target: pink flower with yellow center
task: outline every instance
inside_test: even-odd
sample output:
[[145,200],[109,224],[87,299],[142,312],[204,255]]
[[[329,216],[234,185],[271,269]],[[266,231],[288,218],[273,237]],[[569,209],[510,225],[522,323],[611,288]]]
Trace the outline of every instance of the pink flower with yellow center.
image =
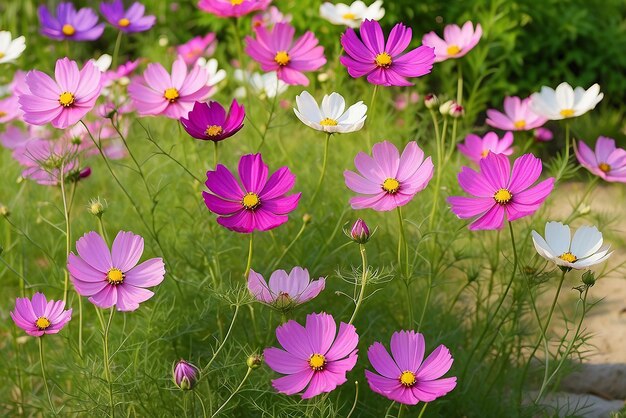
[[526,131],[538,128],[545,124],[547,120],[533,112],[531,108],[531,98],[520,99],[519,97],[505,97],[504,102],[504,113],[494,109],[488,109],[486,123],[495,128],[510,131]]
[[512,154],[513,150],[512,146],[514,138],[512,132],[506,132],[501,140],[495,132],[488,132],[481,138],[480,136],[473,134],[468,134],[465,138],[464,143],[457,144],[458,150],[471,160],[477,163],[491,152],[498,154],[503,154],[508,156]]
[[66,302],[62,301],[47,300],[44,294],[40,293],[35,293],[31,300],[27,298],[17,298],[14,310],[9,313],[16,325],[23,329],[27,334],[37,337],[41,337],[46,334],[56,334],[71,320],[72,309],[64,310]]
[[606,181],[626,183],[626,150],[616,147],[615,140],[611,138],[600,136],[597,140],[594,151],[582,141],[579,141],[578,145],[575,149],[576,155],[579,163],[592,173]]
[[199,0],[198,7],[202,10],[220,17],[240,17],[249,14],[249,13],[264,10],[271,2],[271,0]]
[[472,22],[468,21],[461,27],[454,24],[445,26],[443,39],[438,36],[435,32],[428,33],[423,36],[422,43],[433,48],[436,56],[435,62],[441,62],[448,59],[459,58],[465,55],[476,46],[482,36],[482,28],[480,24],[477,24],[475,30]]

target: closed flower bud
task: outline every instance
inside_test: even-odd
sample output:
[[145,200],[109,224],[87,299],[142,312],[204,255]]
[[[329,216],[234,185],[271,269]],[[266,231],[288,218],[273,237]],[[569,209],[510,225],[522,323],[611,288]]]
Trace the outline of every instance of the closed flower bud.
[[176,386],[183,390],[188,390],[193,389],[199,377],[199,369],[194,365],[183,360],[178,361],[173,368],[173,379]]
[[252,354],[247,358],[246,363],[249,368],[254,369],[255,369],[261,366],[263,362],[263,358],[261,355],[257,354]]
[[308,213],[305,213],[302,218],[303,223],[308,225],[312,220],[312,215]]
[[464,114],[464,107],[455,102],[453,102],[449,111],[450,116],[454,118],[459,118],[463,116]]
[[551,141],[553,138],[553,134],[549,129],[540,127],[541,128],[538,128],[533,131],[535,140],[542,142],[544,142]]
[[0,204],[0,216],[7,217],[10,215],[10,211],[9,211],[8,207],[3,204]]
[[365,244],[370,238],[370,233],[369,229],[367,225],[363,220],[359,218],[354,224],[351,230],[350,235],[353,241],[359,244]]
[[586,285],[590,287],[594,285],[596,281],[594,274],[592,271],[586,271],[582,276],[582,282]]
[[99,217],[101,217],[104,212],[105,212],[106,206],[100,199],[101,198],[95,198],[97,199],[92,199],[89,203],[88,207],[88,211],[93,215]]
[[91,174],[91,169],[90,167],[86,167],[79,172],[79,177],[82,178],[86,178],[90,176]]
[[424,103],[427,109],[434,109],[435,107],[439,105],[439,101],[436,95],[432,94],[427,94],[424,98]]
[[439,107],[439,111],[442,115],[447,116],[449,115],[452,107],[454,103],[452,100],[448,100],[440,105]]

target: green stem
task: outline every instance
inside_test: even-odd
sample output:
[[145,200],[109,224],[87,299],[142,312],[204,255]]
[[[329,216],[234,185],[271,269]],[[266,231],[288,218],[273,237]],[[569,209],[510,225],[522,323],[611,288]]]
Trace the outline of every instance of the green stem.
[[322,184],[325,176],[327,165],[328,154],[330,139],[332,134],[327,132],[326,136],[324,149],[323,162],[321,173],[315,190],[309,205],[311,205],[314,203],[317,196],[321,189]]
[[257,153],[260,152],[265,143],[266,136],[271,125],[275,111],[278,96],[278,92],[280,84],[280,80],[278,78],[278,72],[276,75],[276,87],[275,91],[267,121],[263,129],[263,132],[261,136],[261,141],[257,149]]
[[121,30],[118,33],[115,44],[112,59],[111,70],[115,70],[117,66],[118,56],[121,44],[121,41],[123,33]]
[[350,418],[355,410],[357,405],[358,397],[359,392],[358,381],[355,381],[355,395],[353,404],[348,414],[347,414],[346,418]]
[[438,119],[436,114],[433,109],[429,109],[433,123],[435,133],[436,149],[437,155],[436,174],[434,195],[433,202],[429,219],[429,231],[433,230],[439,192],[441,180],[441,176],[443,165],[443,145],[441,142],[442,137],[439,128]]
[[457,61],[458,74],[457,85],[457,100],[456,100],[459,105],[462,105],[463,93],[463,82],[462,69],[461,62]]
[[43,381],[47,396],[47,397],[52,414],[56,416],[57,414],[55,410],[51,395],[48,384],[45,368],[45,360],[43,342],[44,335],[38,338],[39,351],[40,363]]
[[100,309],[96,307],[96,310],[103,328],[103,357],[105,376],[108,386],[110,417],[115,418],[115,408],[113,392],[113,385],[110,367],[109,346],[109,333],[110,327],[114,313],[114,307],[111,307],[108,321],[105,326],[103,315]]
[[418,416],[418,418],[422,418],[428,404],[429,403],[424,403],[423,407],[422,407],[420,412]]
[[367,142],[368,148],[372,148],[371,141],[371,127],[374,122],[373,117],[374,119],[375,100],[378,92],[379,86],[375,83],[373,90],[369,107],[368,108],[368,129]]
[[244,52],[242,43],[242,39],[239,28],[239,18],[232,19],[235,35],[235,44],[237,49],[237,53],[240,67],[242,71],[242,75],[244,87],[246,94],[247,109],[250,109],[250,100],[248,84],[249,80],[248,79],[246,67],[244,64]]
[[294,238],[289,244],[282,252],[280,256],[273,262],[269,270],[270,271],[274,271],[275,269],[280,263],[293,246],[299,240],[308,224],[308,222],[303,221],[302,225],[299,231]]
[[249,235],[249,245],[247,263],[244,275],[245,279],[247,280],[248,278],[251,266],[253,251],[253,234],[252,231]]
[[[60,182],[62,199],[64,211],[66,243],[65,264],[67,264],[67,260],[69,253],[71,250],[71,234],[70,213],[66,195],[65,184],[64,167],[62,164],[61,169],[61,178]],[[69,287],[69,276],[67,268],[66,269],[64,265],[63,272],[64,270],[64,286],[63,301],[67,302],[68,291]]]
[[585,191],[583,195],[577,204],[573,209],[572,212],[564,222],[564,224],[567,224],[577,217],[576,215],[580,207],[585,201],[595,188],[599,180],[599,176],[593,176],[592,180],[587,182],[587,186]]
[[250,374],[253,369],[249,367],[248,367],[247,371],[244,377],[238,386],[218,409],[216,412],[212,414],[212,418],[218,415],[219,413],[230,401],[239,391],[247,380]]
[[359,246],[362,262],[362,273],[360,291],[355,307],[354,311],[348,323],[348,324],[352,324],[362,303],[364,298],[368,272],[368,267],[366,249],[364,244],[359,244]]
[[194,391],[194,394],[199,401],[201,405],[202,410],[203,418],[206,418],[207,416],[206,409],[203,401],[197,391]]
[[404,270],[405,278],[408,279],[409,275],[410,267],[409,269],[408,244],[405,234],[403,218],[402,211],[400,206],[397,207],[397,212],[399,224],[399,228],[400,232],[398,244],[398,266],[402,272],[402,258],[401,254],[403,248],[405,253],[404,266]]
[[232,319],[226,334],[223,339],[219,346],[212,356],[208,363],[202,370],[201,376],[204,376],[209,369],[211,365],[217,357],[220,352],[223,348],[231,333],[236,319],[239,311],[240,306],[236,304]]
[[217,165],[219,160],[218,159],[218,142],[216,141],[214,141],[214,168],[217,169]]

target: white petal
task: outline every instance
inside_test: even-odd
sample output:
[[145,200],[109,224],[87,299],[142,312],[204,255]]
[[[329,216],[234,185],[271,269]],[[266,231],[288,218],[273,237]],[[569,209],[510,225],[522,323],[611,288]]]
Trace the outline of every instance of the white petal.
[[334,92],[329,96],[325,95],[322,101],[321,109],[322,113],[322,118],[329,118],[334,120],[338,120],[342,115],[345,109],[345,99],[339,94]]
[[555,95],[558,106],[560,110],[567,109],[573,109],[574,105],[574,92],[571,86],[566,82],[564,82],[558,85],[555,91]]
[[319,123],[323,118],[317,103],[311,94],[304,90],[300,95],[296,96],[296,101],[297,107],[299,111],[303,116],[307,120],[312,122]]
[[596,227],[584,226],[580,226],[576,231],[572,239],[570,251],[579,259],[582,259],[588,257],[598,251],[602,245],[603,241],[603,237]]
[[535,248],[539,255],[546,259],[551,260],[556,257],[552,250],[545,240],[534,230],[531,232],[533,241]]
[[552,250],[554,255],[560,255],[569,251],[571,235],[569,226],[565,225],[560,222],[547,222],[545,229],[545,240]]

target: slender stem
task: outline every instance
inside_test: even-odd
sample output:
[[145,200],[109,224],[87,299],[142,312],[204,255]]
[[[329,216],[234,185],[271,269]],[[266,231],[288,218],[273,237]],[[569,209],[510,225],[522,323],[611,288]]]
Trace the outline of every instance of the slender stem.
[[401,418],[402,414],[402,413],[404,410],[404,404],[399,404],[398,413],[396,418]]
[[120,30],[118,33],[115,44],[112,59],[111,69],[114,70],[116,69],[117,65],[119,51],[120,49],[123,32]]
[[218,347],[207,364],[202,370],[202,376],[204,376],[213,362],[217,357],[220,352],[225,345],[226,341],[228,340],[232,330],[239,311],[240,306],[236,304],[232,319],[226,334]]
[[368,267],[366,249],[364,244],[359,244],[359,246],[362,262],[362,273],[360,291],[355,307],[354,311],[348,323],[348,324],[352,324],[355,318],[364,298],[366,285],[367,281],[368,271]]
[[408,244],[405,234],[403,218],[402,211],[400,206],[397,207],[397,212],[400,232],[398,244],[398,265],[401,270],[402,264],[402,249],[404,249],[405,256],[404,263],[404,271],[405,277],[408,281],[410,268],[409,269]]
[[98,216],[98,223],[100,234],[107,243],[109,242],[108,238],[107,233],[102,220],[102,216]]
[[240,34],[239,25],[239,18],[232,19],[235,35],[235,44],[237,49],[237,53],[240,67],[242,71],[242,75],[244,87],[246,95],[247,108],[250,108],[250,100],[248,82],[249,82],[245,64],[244,66],[244,52],[242,44],[242,38]]
[[390,412],[393,407],[396,403],[395,401],[392,401],[388,408],[387,409],[385,413],[385,418],[388,418],[386,417],[390,416]]
[[428,403],[424,403],[423,407],[422,407],[420,412],[418,416],[418,418],[422,418],[427,406],[428,406]]
[[289,244],[282,252],[280,256],[273,262],[269,270],[272,271],[277,267],[296,242],[299,240],[303,233],[308,223],[303,221],[302,225],[299,231],[294,238]]
[[203,401],[197,391],[194,391],[194,394],[199,401],[201,405],[202,410],[203,418],[206,418],[207,416],[206,409]]
[[437,208],[437,204],[440,187],[442,171],[443,167],[443,145],[441,142],[442,138],[441,134],[439,130],[439,124],[437,116],[433,109],[429,109],[430,112],[435,132],[436,149],[437,155],[436,174],[434,194],[433,202],[429,219],[429,231],[432,231],[434,226],[434,221]]
[[458,75],[457,84],[457,100],[456,100],[459,105],[462,105],[463,93],[463,82],[462,69],[461,62],[457,60]]
[[587,182],[587,186],[585,191],[583,195],[577,204],[573,209],[572,212],[564,222],[566,225],[570,222],[575,218],[578,211],[580,207],[585,201],[593,191],[598,183],[600,177],[596,176],[593,176],[592,180]]
[[47,379],[45,368],[45,359],[44,352],[43,341],[44,335],[38,338],[40,362],[42,377],[48,400],[51,411],[53,415],[57,416],[54,406],[48,384]]
[[570,150],[570,126],[569,121],[566,120],[564,123],[565,125],[565,156],[563,164],[558,172],[556,176],[556,181],[558,182],[564,174],[567,168],[569,162]]
[[350,418],[355,410],[357,405],[359,390],[358,381],[355,381],[355,395],[353,404],[349,412],[346,417],[346,418]]
[[251,266],[253,251],[253,234],[252,231],[249,235],[249,245],[247,263],[244,275],[245,279],[247,280],[248,278]]
[[212,418],[218,415],[219,413],[230,401],[239,391],[246,381],[250,374],[253,369],[249,367],[248,367],[247,371],[242,380],[238,386],[218,409],[216,412],[212,414]]
[[279,85],[280,87],[280,81],[278,77],[278,73],[276,73],[276,86],[269,113],[267,121],[263,128],[263,132],[261,136],[261,141],[257,149],[257,153],[260,152],[265,143],[265,140],[273,118],[275,112],[278,95]]
[[109,346],[109,333],[110,327],[114,313],[114,307],[111,307],[108,321],[105,326],[103,315],[100,309],[96,308],[96,310],[103,328],[103,357],[105,376],[108,386],[110,417],[115,418],[115,408],[113,392],[113,385],[110,367]]
[[[64,261],[67,265],[67,260],[69,253],[71,249],[71,234],[70,213],[69,206],[67,202],[67,199],[65,187],[65,183],[64,168],[62,164],[61,169],[61,177],[60,182],[62,199],[64,211],[65,226],[66,246],[65,259]],[[69,287],[69,276],[67,268],[63,268],[64,274],[64,286],[63,301],[67,302],[68,291]]]
[[217,165],[219,160],[218,159],[218,143],[217,141],[213,141],[214,145],[214,168],[217,169]]
[[317,196],[321,189],[322,184],[325,176],[327,165],[328,154],[330,139],[332,134],[327,132],[326,136],[324,150],[323,161],[321,173],[315,190],[310,202],[310,206],[314,203]]
[[374,122],[373,118],[374,118],[375,101],[379,87],[377,84],[375,84],[373,90],[369,107],[368,108],[368,129],[367,142],[368,148],[371,148],[371,127]]

